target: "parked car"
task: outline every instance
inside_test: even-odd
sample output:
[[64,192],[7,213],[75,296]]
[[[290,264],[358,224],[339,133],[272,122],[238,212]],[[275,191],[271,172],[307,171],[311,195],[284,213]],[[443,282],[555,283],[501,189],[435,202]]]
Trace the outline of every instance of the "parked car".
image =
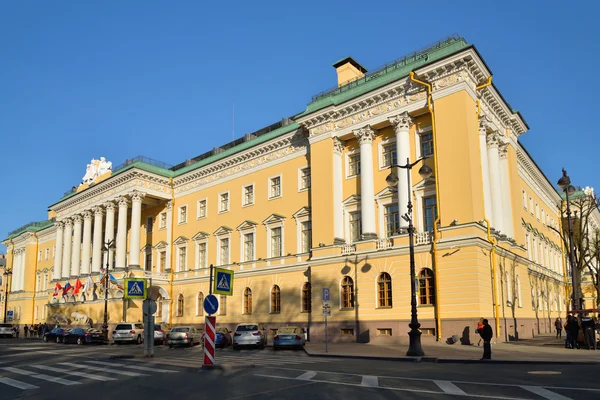
[[302,349],[304,347],[305,343],[304,333],[303,333],[302,329],[296,326],[288,326],[279,328],[274,338],[273,345],[274,351],[283,348],[298,348]]
[[233,350],[238,350],[242,347],[257,347],[263,350],[267,344],[267,332],[264,326],[260,324],[244,323],[246,324],[239,324],[236,329],[233,339]]
[[74,328],[68,332],[64,333],[62,337],[63,344],[74,343],[79,345],[95,343],[100,344],[104,344],[104,336],[101,331],[93,328]]
[[157,344],[164,345],[166,342],[166,337],[167,333],[165,332],[167,329],[166,325],[162,324],[154,324],[154,343]]
[[0,324],[0,337],[8,337],[10,338],[14,337],[14,330],[12,325],[10,324]]
[[[215,341],[215,347],[217,348],[222,347],[220,348],[225,348],[231,345],[232,344],[232,340],[231,333],[228,329],[224,327],[221,327],[216,329],[215,336],[216,334]],[[202,335],[202,342],[204,345],[205,334],[204,332]]]
[[126,342],[141,344],[143,341],[143,336],[144,328],[143,324],[139,323],[118,323],[113,332],[113,341],[115,344],[128,343]]
[[44,342],[55,341],[57,342],[55,343],[61,343],[64,333],[70,331],[70,328],[64,328],[56,327],[51,330],[47,332],[44,333],[43,340]]
[[191,347],[195,344],[199,344],[201,339],[201,332],[194,327],[184,326],[179,327],[174,327],[167,335],[167,342],[170,348],[180,345],[186,345]]

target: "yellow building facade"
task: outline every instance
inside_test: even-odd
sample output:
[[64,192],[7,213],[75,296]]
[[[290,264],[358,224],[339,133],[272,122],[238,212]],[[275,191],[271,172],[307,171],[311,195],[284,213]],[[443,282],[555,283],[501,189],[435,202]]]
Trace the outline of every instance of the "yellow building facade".
[[[499,338],[527,337],[552,328],[551,320],[565,313],[565,267],[560,238],[552,231],[559,226],[558,208],[561,198],[517,139],[529,129],[520,114],[510,108],[491,81],[491,73],[475,47],[454,36],[426,50],[407,56],[371,73],[350,57],[337,62],[338,88],[314,96],[304,112],[173,167],[138,157],[114,168],[104,160],[90,164],[83,184],[49,207],[49,220],[19,228],[6,238],[8,268],[12,271],[8,304],[18,325],[45,322],[102,325],[105,293],[99,277],[106,266],[117,282],[128,276],[152,278],[152,296],[158,300],[157,323],[204,325],[201,301],[208,293],[210,264],[235,271],[233,296],[221,296],[217,322],[233,328],[238,322],[262,322],[271,330],[287,323],[307,329],[310,340],[324,340],[321,288],[329,288],[332,294],[328,336],[335,341],[406,342],[410,312],[409,243],[405,218],[410,197],[415,228],[416,274],[419,317],[424,340],[440,340],[452,335],[474,338],[474,329],[480,316],[490,319]],[[141,301],[124,301],[122,290],[112,284],[108,302],[110,323],[142,321]],[[422,158],[435,171],[430,178],[421,179],[415,166],[410,179],[398,168],[398,185],[390,188],[385,181],[393,166]],[[56,285],[90,283],[77,294],[53,295]],[[113,239],[117,248],[104,252],[103,245]]]

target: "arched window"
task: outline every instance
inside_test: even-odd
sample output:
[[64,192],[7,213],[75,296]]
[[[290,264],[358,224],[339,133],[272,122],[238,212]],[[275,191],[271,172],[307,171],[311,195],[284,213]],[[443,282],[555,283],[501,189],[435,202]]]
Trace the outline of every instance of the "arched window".
[[249,287],[244,290],[243,297],[243,313],[246,314],[251,314],[252,312],[252,291]]
[[179,317],[183,316],[184,304],[184,298],[183,294],[179,294],[177,302],[177,311],[176,315]]
[[426,268],[419,272],[418,278],[419,284],[419,305],[431,305],[435,304],[435,296],[433,270]]
[[202,316],[203,314],[203,308],[204,296],[202,292],[199,292],[197,296],[196,315],[198,316]]
[[312,303],[311,298],[311,284],[308,282],[302,286],[302,291],[301,295],[302,299],[302,307],[301,311],[304,312],[311,312],[311,307]]
[[511,281],[509,272],[507,271],[505,275],[506,282],[507,298],[507,303],[508,305],[512,305],[514,299],[513,298],[512,282]]
[[279,313],[281,310],[281,304],[280,302],[281,298],[280,290],[279,286],[275,285],[272,287],[271,294],[271,312],[274,313]]
[[378,307],[392,307],[392,283],[391,276],[386,272],[380,274],[377,281],[378,287]]
[[518,307],[522,307],[522,298],[521,285],[520,278],[518,275],[516,278],[516,293],[517,299],[516,297]]
[[[158,319],[159,318],[162,318],[162,304],[163,300],[162,295],[159,294],[156,301],[157,305],[157,309],[155,317]],[[156,320],[158,321],[160,320]]]
[[341,308],[354,308],[354,286],[352,278],[347,276],[343,278],[341,285]]

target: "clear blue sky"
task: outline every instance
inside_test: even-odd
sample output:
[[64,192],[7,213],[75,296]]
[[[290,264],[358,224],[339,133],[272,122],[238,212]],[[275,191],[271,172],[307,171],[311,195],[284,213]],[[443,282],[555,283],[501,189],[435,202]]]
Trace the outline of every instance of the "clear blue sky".
[[2,179],[0,202],[0,237],[32,220],[45,220],[47,207],[80,181],[91,158],[105,157],[115,165],[140,154],[175,165],[232,139],[232,106],[235,102],[235,134],[236,138],[304,110],[312,95],[336,85],[336,78],[332,63],[350,54],[369,70],[456,32],[476,46],[494,73],[494,82],[512,107],[520,111],[532,129],[520,138],[550,180],[555,183],[566,166],[574,184],[600,187],[595,158],[598,154],[597,121],[600,80],[597,76],[600,31],[597,17],[599,6],[589,0],[584,8],[574,6],[580,2],[544,2],[514,1],[490,2],[399,2],[261,1],[202,2],[198,1],[52,1],[4,1],[0,3],[0,150]]

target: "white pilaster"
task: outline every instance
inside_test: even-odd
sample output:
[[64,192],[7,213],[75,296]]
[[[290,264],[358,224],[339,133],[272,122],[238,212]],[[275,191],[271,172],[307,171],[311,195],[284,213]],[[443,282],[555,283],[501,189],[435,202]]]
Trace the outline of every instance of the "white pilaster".
[[14,250],[14,259],[12,269],[13,267],[13,272],[11,284],[11,292],[15,292],[20,290],[20,283],[21,263],[22,253],[21,249],[16,249],[18,250]]
[[88,275],[90,272],[91,246],[92,238],[92,213],[89,211],[84,211],[83,216],[84,225],[83,226],[83,239],[81,257],[81,275]]
[[56,225],[56,243],[54,259],[54,266],[53,279],[60,279],[62,271],[63,249],[64,227],[64,223],[61,221],[59,221],[55,223]]
[[98,273],[100,270],[102,262],[102,248],[103,244],[102,239],[102,227],[104,210],[99,205],[93,208],[94,218],[93,240],[92,251],[92,264],[91,273]]
[[64,279],[68,279],[70,275],[71,258],[72,250],[72,238],[73,222],[71,219],[67,219],[63,222],[65,223],[63,241],[63,257],[61,273],[61,277]]
[[494,132],[487,135],[489,173],[491,190],[492,204],[492,215],[491,224],[496,230],[503,232],[502,201],[501,187],[499,166],[498,137],[498,133]]
[[118,213],[117,240],[116,247],[117,256],[116,261],[116,268],[124,268],[126,265],[127,241],[127,221],[128,207],[129,201],[126,197],[122,196],[117,199],[119,208]]
[[375,212],[374,189],[373,157],[372,152],[372,142],[376,132],[368,125],[353,132],[360,143],[360,155],[361,169],[360,173],[361,181],[361,204],[362,236],[363,239],[372,239],[377,237],[376,232]]
[[480,151],[481,161],[482,177],[483,187],[484,207],[485,217],[491,221],[493,217],[491,193],[489,166],[487,146],[487,123],[484,116],[480,117],[479,131]]
[[73,218],[74,224],[73,228],[74,232],[73,238],[72,251],[71,270],[70,274],[72,277],[79,276],[80,272],[81,252],[82,226],[82,219],[81,215],[77,215]]
[[129,267],[138,268],[140,267],[140,253],[141,217],[142,201],[145,195],[146,194],[136,191],[131,194],[132,207],[131,224],[130,249]]
[[172,222],[173,214],[172,216],[173,202],[172,200],[166,203],[167,210],[166,227],[166,238],[167,242],[166,253],[166,269],[171,270],[171,249],[173,244],[172,241],[173,241]]
[[502,212],[503,216],[503,225],[504,233],[509,237],[514,238],[514,232],[513,223],[512,202],[510,181],[508,167],[509,169],[508,160],[508,144],[504,144],[499,147],[499,162],[500,176],[503,210]]
[[344,243],[343,216],[343,207],[342,200],[343,202],[342,184],[343,180],[342,171],[343,161],[342,156],[344,145],[343,141],[334,136],[333,141],[333,201],[334,205],[333,209],[334,215],[333,214],[334,230],[334,243]]
[[[406,111],[401,114],[393,117],[389,120],[394,129],[396,137],[396,147],[397,163],[403,165],[407,159],[410,159],[410,140],[409,131],[412,120]],[[408,177],[404,171],[396,167],[396,173],[398,177],[397,194],[397,199],[399,210],[399,215],[405,215],[408,211],[408,199],[412,189],[409,186]],[[408,229],[408,223],[402,218],[400,218],[400,229]]]
[[[115,240],[114,225],[115,227],[115,213],[116,207],[113,202],[109,202],[104,205],[106,210],[106,218],[105,239],[103,245],[111,241]],[[114,249],[104,253],[103,265],[105,266],[109,264],[109,260],[115,260],[114,253],[113,255]],[[113,243],[115,247],[116,247],[116,243]]]

